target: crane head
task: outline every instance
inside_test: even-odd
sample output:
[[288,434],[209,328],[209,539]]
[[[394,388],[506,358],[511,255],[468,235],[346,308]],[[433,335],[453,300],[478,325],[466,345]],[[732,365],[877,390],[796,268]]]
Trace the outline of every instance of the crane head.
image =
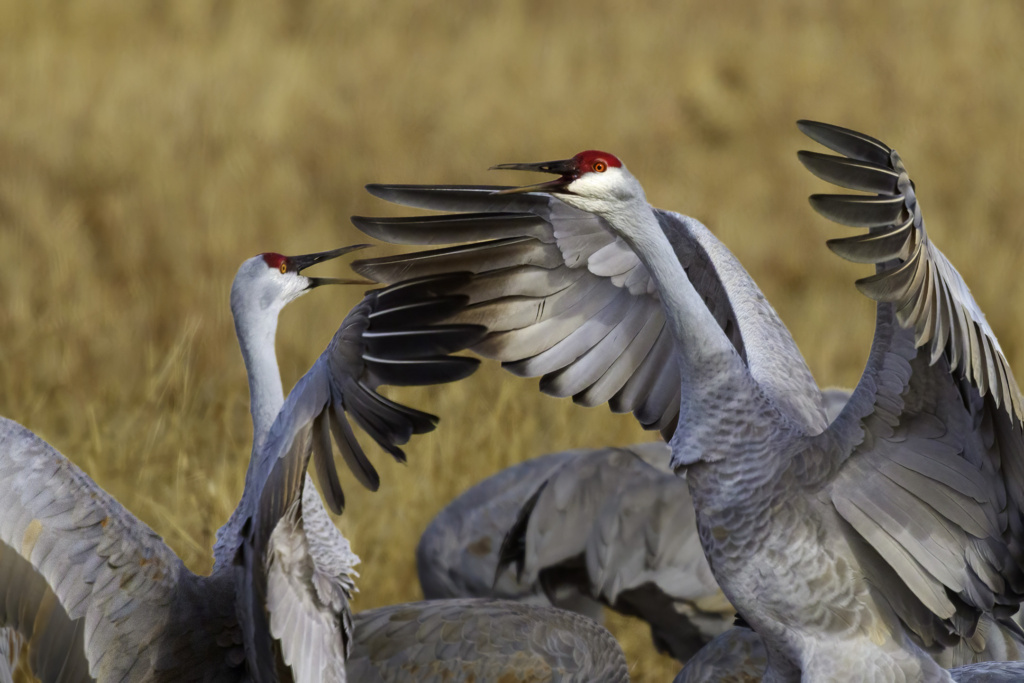
[[622,193],[621,189],[632,184],[624,181],[631,179],[621,161],[613,154],[596,150],[586,150],[569,159],[548,162],[500,164],[492,167],[492,170],[515,170],[550,173],[560,175],[557,179],[546,182],[500,190],[496,194],[508,194],[528,192],[544,192],[561,195],[576,195],[582,197],[607,198],[610,196],[619,197]]
[[233,310],[238,306],[248,308],[246,301],[256,305],[258,309],[280,308],[315,287],[330,284],[356,284],[371,285],[375,284],[365,280],[302,276],[302,271],[314,265],[369,246],[362,244],[307,255],[287,256],[272,252],[262,253],[245,261],[240,267],[233,284],[231,296]]

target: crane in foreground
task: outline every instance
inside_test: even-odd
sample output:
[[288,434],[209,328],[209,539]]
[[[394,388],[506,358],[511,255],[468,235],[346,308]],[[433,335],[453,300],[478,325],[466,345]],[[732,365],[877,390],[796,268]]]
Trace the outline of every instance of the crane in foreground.
[[346,413],[391,455],[404,459],[400,444],[436,426],[435,417],[386,399],[375,391],[382,384],[431,384],[461,379],[476,369],[476,360],[447,355],[479,339],[479,327],[433,325],[436,319],[463,300],[441,294],[450,278],[436,278],[422,287],[373,290],[347,316],[325,351],[284,400],[273,347],[278,313],[289,302],[317,285],[340,281],[301,276],[302,269],[352,250],[348,248],[301,257],[262,254],[243,263],[232,287],[232,310],[250,381],[255,442],[241,502],[217,540],[215,570],[209,577],[191,574],[160,538],[53,448],[20,425],[0,417],[0,551],[0,625],[12,628],[26,641],[33,673],[43,681],[140,680],[276,681],[283,675],[298,681],[345,680],[344,656],[352,637],[348,604],[354,556],[331,522],[305,472],[312,455],[331,504],[339,510],[344,502],[334,466],[330,435],[359,480],[372,488],[380,481],[353,434]]
[[820,213],[846,224],[870,229],[867,234],[830,241],[829,247],[845,258],[876,265],[877,273],[858,282],[859,289],[878,301],[874,341],[864,373],[839,417],[828,422],[819,390],[788,331],[734,256],[697,220],[650,207],[640,184],[614,155],[592,150],[556,162],[502,165],[496,168],[553,173],[557,179],[523,187],[370,186],[371,193],[398,203],[460,214],[396,219],[354,218],[357,228],[386,241],[409,244],[470,244],[354,263],[356,271],[379,282],[454,272],[475,274],[462,288],[472,305],[449,320],[484,325],[490,333],[472,348],[521,376],[542,376],[541,390],[590,406],[608,401],[613,411],[632,411],[643,425],[670,436],[673,469],[686,473],[702,545],[721,589],[765,644],[768,680],[832,679],[950,680],[945,668],[976,660],[1019,658],[1024,635],[1011,618],[1024,595],[1024,446],[1021,395],[998,342],[963,280],[928,237],[913,186],[896,151],[868,136],[828,124],[800,122],[803,132],[841,156],[801,153],[801,159],[818,177],[870,195],[815,195],[811,203]]

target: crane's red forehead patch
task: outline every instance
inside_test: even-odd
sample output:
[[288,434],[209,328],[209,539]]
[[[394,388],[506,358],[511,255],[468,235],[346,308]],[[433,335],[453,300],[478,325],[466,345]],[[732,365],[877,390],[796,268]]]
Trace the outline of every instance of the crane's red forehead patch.
[[602,162],[608,167],[622,167],[621,161],[614,155],[609,153],[596,150],[588,150],[579,153],[573,158],[582,172],[588,172],[594,169],[595,164]]
[[266,264],[271,268],[276,270],[280,270],[283,264],[287,263],[287,257],[277,253],[269,252],[261,254]]

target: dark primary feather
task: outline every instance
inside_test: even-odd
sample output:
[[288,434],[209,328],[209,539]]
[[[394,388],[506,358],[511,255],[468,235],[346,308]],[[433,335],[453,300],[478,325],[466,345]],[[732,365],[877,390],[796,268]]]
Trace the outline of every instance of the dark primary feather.
[[888,165],[890,161],[890,148],[880,141],[865,134],[830,124],[826,124],[807,120],[799,120],[796,125],[806,135],[829,149],[856,160],[866,161],[882,166]]
[[807,169],[823,180],[846,188],[860,191],[890,194],[895,192],[899,175],[886,165],[806,151],[799,151],[798,157]]
[[515,564],[517,577],[521,582],[526,556],[526,534],[530,518],[539,498],[548,484],[547,480],[539,485],[518,511],[515,521],[506,534],[498,553],[498,563],[495,569],[494,582],[497,583],[498,578],[510,565]]

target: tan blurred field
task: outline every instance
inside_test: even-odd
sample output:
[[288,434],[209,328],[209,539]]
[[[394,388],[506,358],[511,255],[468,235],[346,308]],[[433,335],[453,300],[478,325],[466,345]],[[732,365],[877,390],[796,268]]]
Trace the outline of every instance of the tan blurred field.
[[[362,192],[367,182],[519,182],[484,170],[493,163],[561,158],[591,146],[616,152],[645,184],[651,203],[700,217],[739,256],[794,333],[820,384],[855,384],[868,351],[873,308],[851,285],[867,272],[830,255],[823,240],[841,233],[809,209],[805,195],[824,188],[798,165],[795,151],[806,146],[792,122],[809,117],[862,129],[899,148],[917,184],[932,235],[971,285],[1015,369],[1024,369],[1024,296],[1017,284],[1024,251],[1024,5],[1008,2],[625,2],[223,1],[98,0],[94,2],[0,0],[0,411],[44,436],[163,536],[195,571],[209,571],[214,532],[239,500],[250,443],[246,382],[227,306],[230,282],[240,261],[260,251],[303,253],[360,241],[347,216],[393,211]],[[397,395],[444,417],[440,431],[412,443],[406,468],[376,457],[384,483],[373,495],[348,482],[349,508],[340,524],[363,559],[356,609],[419,598],[412,548],[435,512],[467,486],[512,463],[541,453],[573,447],[627,444],[647,437],[628,418],[539,396],[534,384],[488,369],[461,385]],[[307,296],[284,312],[277,341],[288,387],[318,355],[359,292],[332,287]],[[636,681],[669,681],[679,666],[653,653],[645,626],[614,618]],[[322,269],[323,274],[345,274],[339,263]]]

